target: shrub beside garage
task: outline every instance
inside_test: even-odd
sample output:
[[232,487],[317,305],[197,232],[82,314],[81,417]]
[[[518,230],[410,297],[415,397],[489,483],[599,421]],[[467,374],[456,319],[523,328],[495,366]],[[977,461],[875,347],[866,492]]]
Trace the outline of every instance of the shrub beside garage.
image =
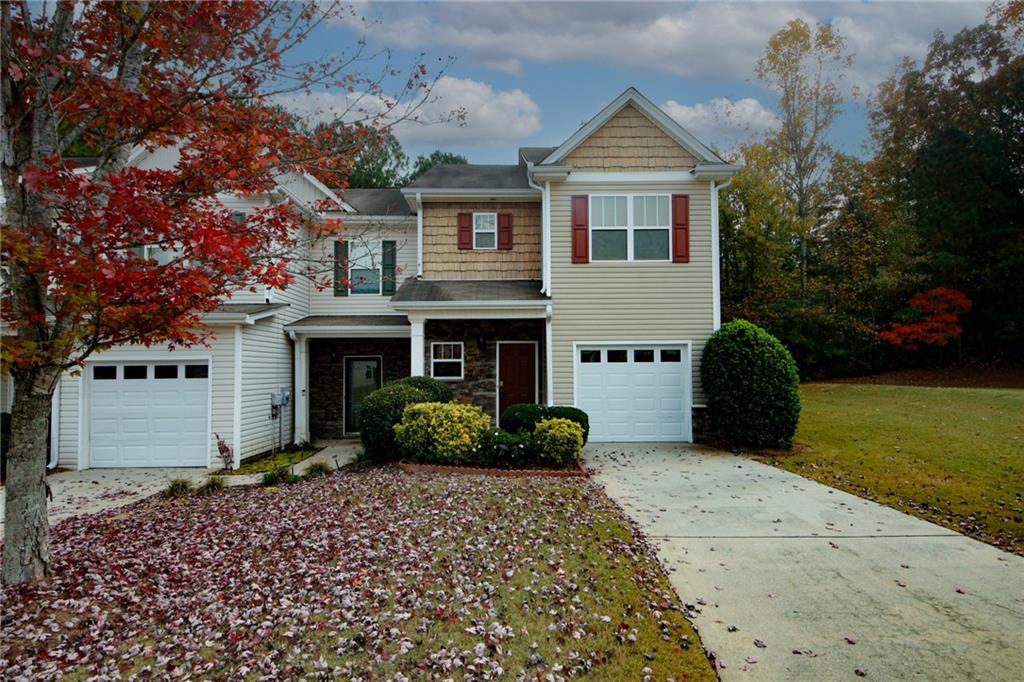
[[776,338],[759,327],[745,320],[736,320],[723,325],[707,342],[702,355],[701,376],[708,403],[707,426],[711,440],[729,446],[760,448],[790,448],[800,415],[799,380],[796,365],[790,353]]

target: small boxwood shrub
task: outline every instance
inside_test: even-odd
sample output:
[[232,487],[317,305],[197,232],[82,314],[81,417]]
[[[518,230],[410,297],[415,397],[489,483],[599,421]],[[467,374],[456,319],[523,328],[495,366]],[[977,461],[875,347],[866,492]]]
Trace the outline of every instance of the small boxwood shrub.
[[280,467],[264,473],[261,480],[261,485],[265,487],[272,487],[280,485],[296,483],[302,480],[302,477],[291,472],[289,468],[285,467]]
[[545,407],[540,405],[530,403],[512,404],[501,414],[500,423],[502,428],[511,433],[524,432],[533,433],[537,423],[545,417]]
[[449,385],[432,377],[422,376],[411,376],[396,380],[391,384],[396,384],[412,386],[423,391],[426,394],[427,402],[439,402],[443,403],[455,401],[455,396],[453,391]]
[[566,406],[546,406],[527,403],[510,405],[501,416],[501,426],[511,432],[533,432],[538,422],[544,419],[555,418],[561,418],[576,422],[583,430],[584,445],[587,441],[589,436],[589,417],[584,411],[574,407]]
[[397,460],[400,455],[395,437],[394,426],[402,420],[405,408],[410,405],[430,401],[425,391],[407,383],[392,382],[373,392],[363,400],[360,412],[360,437],[366,457],[374,461],[384,461]]
[[401,453],[411,461],[456,465],[474,463],[485,436],[490,427],[490,419],[478,406],[465,404],[428,402],[411,405],[405,408],[401,422],[393,427]]
[[569,406],[554,406],[546,408],[546,417],[568,419],[578,424],[582,428],[583,434],[583,444],[586,445],[589,437],[589,419],[587,413],[580,409]]
[[505,469],[530,468],[537,465],[537,455],[533,435],[529,433],[512,433],[501,430],[492,430],[487,432],[478,450],[479,454],[478,462],[481,466]]
[[575,466],[583,447],[583,429],[578,423],[564,418],[555,418],[541,420],[537,425],[533,435],[534,442],[540,461],[545,465],[561,468],[569,468]]
[[735,320],[724,325],[711,337],[704,348],[701,366],[702,383],[708,398],[707,427],[711,439],[728,445],[761,448],[790,448],[800,415],[799,380],[796,365],[790,353],[777,339],[759,327],[745,320]]

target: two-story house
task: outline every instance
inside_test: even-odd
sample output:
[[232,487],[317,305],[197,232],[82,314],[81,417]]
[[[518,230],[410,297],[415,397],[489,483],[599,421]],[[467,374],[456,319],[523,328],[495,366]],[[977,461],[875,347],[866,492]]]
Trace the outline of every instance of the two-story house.
[[[718,193],[736,170],[631,87],[556,148],[521,148],[515,163],[504,165],[436,165],[404,189],[332,191],[311,177],[285,177],[275,194],[246,201],[334,202],[334,211],[310,213],[311,236],[317,221],[341,217],[344,238],[310,238],[310,261],[329,263],[335,286],[317,287],[302,279],[282,292],[240,292],[205,320],[217,333],[210,347],[177,350],[127,349],[104,352],[91,359],[80,376],[66,376],[55,399],[53,422],[54,460],[68,466],[217,466],[215,433],[222,436],[242,459],[283,443],[342,437],[357,433],[360,400],[386,380],[423,374],[450,382],[461,399],[478,404],[496,419],[508,405],[521,402],[574,405],[590,413],[592,441],[691,441],[693,413],[704,405],[698,365],[703,345],[719,323]],[[291,396],[287,406],[271,405],[284,388]]]

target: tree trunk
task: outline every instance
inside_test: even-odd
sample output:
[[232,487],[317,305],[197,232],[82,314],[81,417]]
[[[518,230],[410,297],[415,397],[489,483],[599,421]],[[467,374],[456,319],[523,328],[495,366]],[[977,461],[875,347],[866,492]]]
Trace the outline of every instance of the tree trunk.
[[801,286],[801,294],[806,297],[808,278],[808,248],[806,235],[800,235],[800,264]]
[[[47,515],[47,498],[46,467],[48,459],[47,441],[53,382],[19,381],[16,377],[15,393],[12,411],[10,446],[7,455],[7,472],[4,526],[3,583],[9,585],[33,581],[48,576],[50,571],[49,531]],[[40,384],[52,387],[47,391]]]

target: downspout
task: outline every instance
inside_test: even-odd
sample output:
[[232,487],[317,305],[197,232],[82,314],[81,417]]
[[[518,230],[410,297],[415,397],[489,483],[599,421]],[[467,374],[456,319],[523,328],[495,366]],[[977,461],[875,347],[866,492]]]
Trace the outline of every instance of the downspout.
[[58,463],[59,453],[59,436],[60,426],[59,422],[62,378],[57,381],[51,401],[50,432],[50,447],[49,460],[47,464],[47,469],[52,469],[56,467]]
[[550,195],[549,181],[545,181],[542,187],[531,177],[530,172],[534,164],[528,162],[527,171],[527,180],[530,187],[542,193],[542,233],[541,237],[542,275],[542,282],[541,293],[550,296],[550,241],[549,236],[550,228],[549,217]]
[[713,315],[713,329],[718,330],[721,325],[721,292],[720,271],[721,267],[720,258],[719,192],[732,184],[734,178],[731,177],[723,183],[711,182],[711,198],[712,202],[711,211],[712,243]]
[[553,380],[553,373],[552,350],[553,346],[552,337],[552,304],[549,302],[546,307],[545,324],[545,385],[546,403],[549,407],[554,405]]
[[417,192],[415,196],[417,211],[417,267],[416,278],[422,278],[423,272],[423,206],[421,193]]

